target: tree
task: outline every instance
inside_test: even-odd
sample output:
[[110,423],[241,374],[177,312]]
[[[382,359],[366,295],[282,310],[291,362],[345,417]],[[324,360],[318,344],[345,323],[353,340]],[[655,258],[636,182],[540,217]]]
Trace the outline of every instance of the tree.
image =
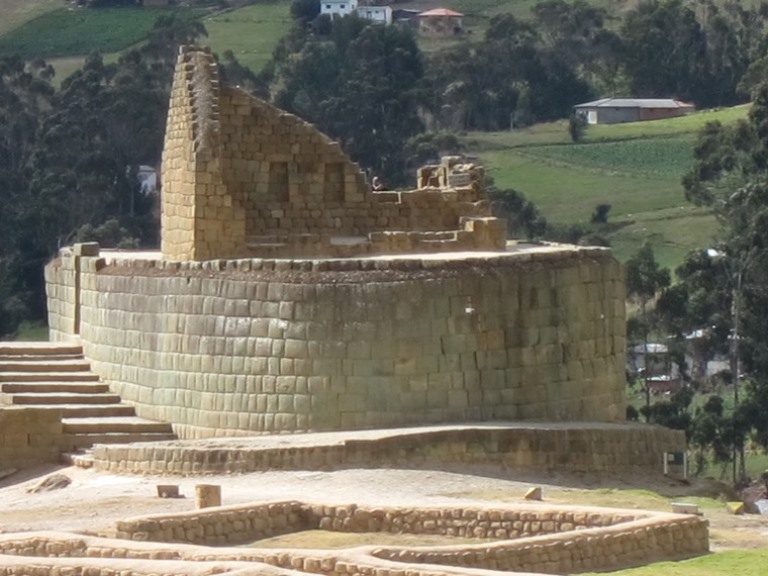
[[298,20],[304,22],[312,22],[321,12],[320,0],[292,0],[290,8],[291,17],[295,20]]
[[[647,305],[665,288],[669,287],[671,280],[669,270],[665,268],[661,268],[657,262],[652,247],[646,242],[625,264],[627,295],[637,301],[640,305],[640,321],[642,342],[644,344],[646,367],[645,384],[646,410],[650,410],[650,392],[648,368],[648,348],[651,325],[651,319]],[[650,417],[647,412],[646,418]]]
[[674,97],[701,102],[707,88],[705,63],[707,50],[706,37],[692,10],[681,0],[652,0],[639,4],[635,9],[628,12],[622,24],[620,33],[625,45],[624,68],[630,83],[632,94],[638,97]]
[[373,25],[359,18],[353,16],[334,19],[329,37],[296,32],[278,47],[273,58],[271,82],[276,92],[275,99],[277,105],[314,123],[322,130],[340,141],[351,157],[390,183],[397,184],[406,181],[406,141],[424,130],[418,112],[425,98],[421,85],[424,72],[421,55],[412,32],[402,27]]
[[491,187],[489,193],[493,215],[507,220],[508,238],[518,238],[533,239],[540,238],[548,231],[548,225],[545,218],[534,203],[530,201],[521,193],[511,189],[505,189],[501,190]]
[[116,64],[105,64],[97,53],[88,57],[83,68],[64,80],[56,93],[49,83],[54,70],[43,62],[24,63],[17,59],[0,57],[0,226],[6,236],[0,252],[0,333],[12,332],[23,317],[43,317],[45,304],[42,268],[62,244],[94,234],[117,243],[138,238],[145,246],[157,242],[157,227],[152,220],[152,200],[141,193],[136,173],[139,164],[159,165],[169,94],[179,43],[193,41],[203,30],[200,23],[164,15],[158,20],[147,43],[122,55]]
[[[694,167],[684,180],[688,198],[697,203],[712,208],[720,224],[718,244],[709,254],[710,266],[701,261],[691,270],[703,279],[707,276],[700,271],[710,270],[709,294],[699,297],[699,302],[706,303],[722,318],[721,340],[727,343],[731,365],[730,377],[733,387],[734,406],[727,441],[732,450],[734,483],[744,477],[744,445],[749,433],[757,442],[768,443],[768,423],[765,416],[768,411],[768,324],[764,314],[768,301],[765,287],[768,280],[768,179],[765,171],[768,165],[768,87],[760,86],[747,120],[730,129],[711,124],[701,135],[697,144]],[[693,302],[690,292],[687,300]]]

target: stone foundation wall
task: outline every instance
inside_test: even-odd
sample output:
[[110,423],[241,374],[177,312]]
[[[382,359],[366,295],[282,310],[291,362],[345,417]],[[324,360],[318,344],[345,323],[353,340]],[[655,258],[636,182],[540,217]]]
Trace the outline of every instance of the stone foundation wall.
[[[434,423],[498,420],[605,421],[624,419],[624,287],[620,267],[607,250],[545,247],[501,255],[337,260],[254,260],[179,262],[109,256],[72,258],[67,250],[46,268],[52,340],[72,338],[73,314],[79,316],[80,337],[93,369],[124,399],[134,404],[140,416],[172,422],[184,437],[260,433],[372,428]],[[75,277],[79,299],[74,307],[69,300],[74,262],[83,268]]]
[[[526,505],[478,508],[466,506],[459,509],[310,505],[294,502],[229,507],[171,515],[155,515],[123,521],[117,525],[120,538],[167,542],[183,542],[213,545],[233,545],[290,532],[319,529],[353,532],[384,532],[489,538],[491,542],[410,549],[406,547],[377,547],[369,552],[373,557],[409,567],[441,565],[508,572],[566,573],[610,569],[697,555],[708,552],[708,523],[699,517],[647,512],[545,505]],[[297,566],[293,558],[264,551],[261,560],[286,568]],[[325,574],[358,573],[346,571],[349,564],[336,561],[333,569],[317,570]],[[264,529],[267,517],[277,530]]]
[[11,468],[20,468],[43,463],[57,462],[60,457],[65,443],[61,420],[61,411],[48,409],[1,406],[0,411],[0,470]]
[[[700,517],[664,513],[536,504],[465,506],[458,508],[434,508],[306,504],[299,502],[277,502],[224,507],[174,514],[145,516],[119,522],[116,529],[122,540],[49,532],[0,535],[0,565],[12,568],[4,574],[95,574],[102,575],[177,574],[208,574],[213,566],[243,576],[259,574],[299,574],[397,576],[407,573],[413,576],[498,576],[501,572],[529,576],[529,572],[559,574],[611,570],[658,561],[682,559],[708,552],[708,522]],[[202,541],[212,544],[234,544],[293,531],[319,528],[347,531],[386,531],[415,534],[470,535],[493,541],[424,547],[396,546],[364,546],[342,550],[278,549],[207,547],[185,543]],[[24,571],[34,565],[35,571]]]
[[392,467],[465,470],[470,466],[495,467],[502,470],[514,470],[516,474],[556,472],[560,473],[623,474],[663,472],[663,453],[685,450],[686,442],[684,432],[640,424],[619,424],[528,425],[469,426],[446,427],[442,430],[400,430],[371,439],[354,437],[317,439],[310,444],[283,442],[235,442],[231,440],[221,445],[211,440],[180,443],[160,443],[128,446],[103,445],[93,448],[94,468],[114,473],[190,475],[202,474],[240,473],[274,470],[324,470],[348,467]]
[[[647,517],[647,513],[632,514],[626,511],[602,511],[598,509],[570,509],[558,510],[545,507],[465,508],[457,509],[427,508],[370,507],[355,505],[310,505],[295,501],[231,506],[173,514],[157,514],[117,522],[117,537],[122,539],[161,542],[178,542],[216,546],[243,544],[284,534],[309,530],[326,530],[340,532],[379,532],[451,536],[470,538],[508,540],[589,528],[613,526]],[[422,559],[413,563],[425,563]]]

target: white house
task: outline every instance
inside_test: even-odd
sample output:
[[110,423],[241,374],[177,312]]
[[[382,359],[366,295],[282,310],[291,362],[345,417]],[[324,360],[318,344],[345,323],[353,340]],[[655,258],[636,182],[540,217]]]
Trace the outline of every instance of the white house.
[[391,6],[359,6],[357,9],[357,13],[360,17],[374,22],[375,23],[387,25],[391,24],[393,20],[393,12]]
[[339,16],[339,17],[348,15],[356,11],[358,7],[358,0],[321,0],[321,14],[327,14],[333,17]]

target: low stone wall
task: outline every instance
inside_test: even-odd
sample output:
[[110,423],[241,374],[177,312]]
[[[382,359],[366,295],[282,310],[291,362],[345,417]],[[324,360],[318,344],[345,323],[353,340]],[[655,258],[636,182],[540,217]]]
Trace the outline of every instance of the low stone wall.
[[235,545],[289,533],[315,528],[317,524],[308,509],[299,502],[290,501],[266,504],[220,507],[176,514],[154,515],[117,522],[116,538],[131,540],[163,542],[180,542],[210,546]]
[[65,442],[61,420],[61,411],[48,409],[1,406],[0,411],[0,470],[10,468],[20,468],[43,463],[57,462],[61,455]]
[[531,423],[449,426],[381,431],[373,435],[351,432],[314,437],[311,443],[301,443],[302,434],[295,436],[295,442],[287,441],[284,436],[219,443],[215,440],[122,445],[98,445],[93,450],[94,465],[97,469],[114,473],[201,474],[264,471],[272,469],[316,470],[349,467],[419,467],[441,469],[461,468],[474,465],[513,470],[517,473],[554,471],[562,473],[661,473],[664,453],[685,450],[685,437],[683,432],[642,424],[602,424],[598,423],[544,424]]
[[353,429],[492,420],[607,421],[623,419],[625,338],[624,287],[620,266],[605,249],[548,246],[473,257],[457,256],[329,260],[247,260],[168,263],[151,257],[110,255],[101,258],[79,244],[46,267],[51,338],[58,341],[79,335],[94,370],[143,417],[171,422],[182,437]]
[[[370,548],[369,553],[376,558],[404,565],[441,565],[507,572],[525,571],[555,574],[611,569],[697,555],[708,551],[708,523],[700,517],[648,512],[576,507],[554,507],[546,504],[496,507],[422,508],[310,505],[293,502],[237,506],[171,515],[155,515],[123,521],[117,525],[120,538],[169,542],[185,542],[215,545],[242,543],[273,535],[316,528],[349,532],[385,532],[490,538],[495,542],[418,548],[398,547]],[[263,551],[263,561],[288,568],[295,565],[291,556]],[[319,570],[325,574],[358,573],[339,569],[338,564],[331,570]],[[266,518],[274,526],[274,533],[266,527]]]
[[507,508],[418,508],[370,507],[355,505],[310,505],[295,501],[231,506],[173,514],[159,514],[117,522],[117,538],[131,540],[165,542],[181,542],[211,546],[236,545],[294,532],[317,529],[341,532],[386,532],[391,533],[437,535],[472,538],[508,540],[596,527],[612,526],[646,517],[625,511],[603,511],[598,509],[560,510],[538,507],[525,507],[521,510]]
[[415,550],[391,549],[374,551],[377,557],[396,561],[405,564],[445,565],[489,569],[506,573],[525,571],[549,574],[569,574],[587,571],[602,571],[646,564],[652,562],[690,557],[708,552],[708,523],[696,517],[677,517],[659,514],[597,529],[584,530],[568,534],[553,534],[536,538],[471,547],[442,547],[430,550]]
[[[310,574],[339,575],[367,574],[371,576],[403,576],[403,565],[371,556],[372,546],[345,550],[261,550],[253,548],[213,548],[175,543],[172,544],[108,539],[55,532],[36,532],[20,534],[0,534],[0,575],[29,576],[93,575],[104,576],[205,576],[212,574],[226,574],[230,576],[306,576]],[[407,568],[407,576],[499,576],[497,571],[443,566],[412,565]],[[518,572],[515,576],[536,576]],[[280,568],[284,564],[291,568]]]

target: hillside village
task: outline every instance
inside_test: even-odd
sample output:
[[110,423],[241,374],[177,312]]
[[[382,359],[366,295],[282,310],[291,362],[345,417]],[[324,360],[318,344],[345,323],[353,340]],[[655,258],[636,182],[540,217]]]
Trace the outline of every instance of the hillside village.
[[[180,468],[211,448],[207,436],[356,431],[344,444],[363,443],[366,432],[404,426],[480,426],[472,432],[440,429],[400,460],[395,447],[409,432],[375,436],[377,467],[442,466],[450,452],[462,474],[474,464],[472,433],[486,458],[506,474],[516,466],[538,485],[558,467],[570,483],[582,472],[597,484],[609,475],[599,458],[617,461],[622,487],[638,489],[619,449],[600,439],[602,426],[628,426],[617,434],[660,454],[675,471],[638,474],[667,508],[673,498],[693,502],[718,525],[707,542],[735,562],[764,560],[768,503],[768,345],[766,323],[768,149],[768,4],[715,0],[571,1],[437,0],[84,1],[9,1],[0,12],[0,134],[0,314],[0,435],[6,411],[50,385],[33,377],[52,353],[67,394],[96,394],[95,404],[112,418],[137,419],[159,447],[135,452],[109,448],[73,458],[105,473],[159,471],[176,442],[189,442],[177,455]],[[497,421],[583,422],[598,459],[554,452],[513,462],[487,448],[513,441],[486,428]],[[310,450],[297,441],[285,452],[256,440],[248,459],[275,453],[284,474],[326,452],[324,438]],[[52,441],[59,456],[62,439],[96,434],[80,406]],[[330,466],[367,466],[369,454],[346,449],[329,457]],[[218,301],[206,304],[169,279],[176,275]],[[61,342],[45,352],[4,341],[50,339]],[[14,489],[14,468],[0,460],[0,492]],[[50,411],[34,417],[41,430],[56,430]],[[25,438],[23,419],[10,417],[14,438]],[[221,376],[219,399],[202,382]],[[240,409],[255,385],[263,397]],[[701,548],[699,525],[684,527]],[[505,266],[527,270],[521,283]],[[475,275],[453,262],[467,257]],[[250,296],[231,297],[250,282]],[[68,448],[90,447],[91,441],[75,440]],[[742,573],[733,566],[706,574]]]

